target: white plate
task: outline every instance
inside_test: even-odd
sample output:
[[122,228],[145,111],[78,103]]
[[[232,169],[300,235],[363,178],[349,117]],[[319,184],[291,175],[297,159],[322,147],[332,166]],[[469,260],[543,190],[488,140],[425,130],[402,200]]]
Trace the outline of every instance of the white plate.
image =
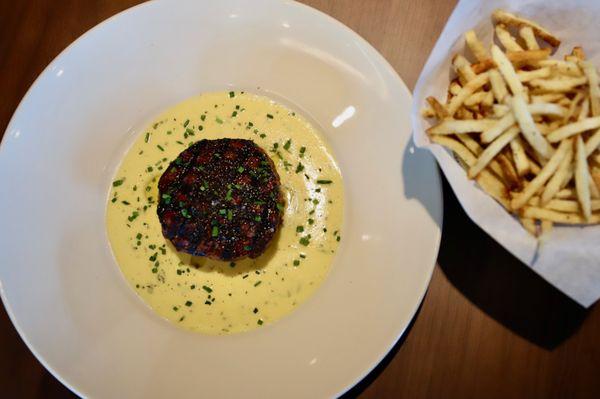
[[[384,58],[355,33],[327,16],[295,2],[267,0],[157,1],[144,4],[109,19],[80,38],[49,65],[24,98],[6,131],[0,153],[0,275],[2,299],[15,326],[33,353],[54,375],[78,394],[96,398],[229,397],[327,397],[343,393],[371,370],[399,338],[411,320],[425,292],[435,263],[440,237],[441,195],[438,171],[431,158],[410,146],[410,92]],[[126,284],[111,254],[105,232],[104,211],[112,175],[128,144],[150,118],[165,108],[197,93],[230,87],[249,89],[284,99],[319,124],[333,147],[346,182],[346,212],[342,243],[330,276],[316,294],[291,315],[266,328],[232,336],[210,337],[179,330],[150,311]]]

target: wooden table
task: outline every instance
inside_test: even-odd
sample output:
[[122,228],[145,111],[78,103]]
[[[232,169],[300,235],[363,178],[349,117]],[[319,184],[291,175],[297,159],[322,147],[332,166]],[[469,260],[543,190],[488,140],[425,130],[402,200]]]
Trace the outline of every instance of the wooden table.
[[[428,293],[410,330],[379,367],[346,396],[369,398],[566,398],[600,398],[600,310],[598,306],[586,311],[564,296],[522,265],[471,222],[460,207],[448,186],[444,182],[444,231],[438,262]],[[137,3],[137,0],[7,0],[0,2],[0,89],[3,99],[0,103],[0,132],[4,130],[18,103],[35,78],[54,57],[81,34],[106,18]],[[454,6],[454,1],[420,0],[306,0],[309,4],[335,17],[359,33],[383,54],[412,89],[427,57]],[[0,312],[0,398],[62,398],[74,396],[48,373],[37,361],[22,342],[2,308]]]

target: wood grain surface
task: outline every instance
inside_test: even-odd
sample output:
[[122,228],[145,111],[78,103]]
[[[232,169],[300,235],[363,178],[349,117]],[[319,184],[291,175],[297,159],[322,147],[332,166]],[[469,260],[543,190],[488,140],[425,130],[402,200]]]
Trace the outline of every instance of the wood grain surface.
[[[404,338],[375,370],[345,396],[368,398],[600,398],[600,310],[597,305],[588,310],[582,309],[522,265],[470,221],[458,204],[448,185],[444,183],[444,229],[438,263],[427,295],[416,318]],[[0,0],[0,89],[3,99],[0,103],[0,132],[4,131],[18,103],[36,77],[55,56],[80,35],[101,21],[137,3],[133,0]],[[335,17],[359,33],[385,56],[412,89],[427,57],[455,4],[454,0],[307,0],[306,3]],[[75,397],[42,367],[22,342],[8,318],[4,309],[0,306],[0,398],[68,398]]]

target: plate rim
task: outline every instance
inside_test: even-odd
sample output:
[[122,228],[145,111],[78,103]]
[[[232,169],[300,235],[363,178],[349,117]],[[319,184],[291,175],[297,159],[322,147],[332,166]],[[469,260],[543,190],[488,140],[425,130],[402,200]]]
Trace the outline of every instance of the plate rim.
[[[430,264],[422,291],[410,312],[410,317],[408,322],[388,345],[383,353],[378,354],[377,360],[365,367],[364,372],[336,394],[336,398],[342,396],[360,383],[375,370],[405,334],[414,321],[428,291],[437,262],[442,237],[444,214],[444,201],[442,180],[439,168],[435,167],[433,173],[435,181],[434,185],[437,189],[436,202],[440,204],[436,214],[431,216],[432,221],[437,225],[438,233],[432,248],[432,259],[424,264]],[[72,49],[96,31],[103,29],[114,20],[122,17],[126,14],[134,13],[139,9],[152,6],[158,3],[168,3],[172,0],[149,0],[125,9],[105,19],[84,32],[57,54],[39,74],[25,93],[12,114],[0,142],[0,158],[6,150],[9,132],[13,130],[14,120],[22,106],[29,98],[57,61]],[[362,45],[370,51],[369,58],[375,58],[384,69],[398,82],[400,88],[412,104],[413,95],[400,75],[383,55],[370,43],[358,33],[340,21],[324,12],[301,2],[293,0],[285,0],[281,2],[296,7],[301,8],[316,15],[355,38]],[[0,279],[0,299],[9,318],[19,337],[34,356],[54,378],[78,396],[86,397],[82,392],[60,375],[32,345],[20,325],[6,296],[2,282]],[[412,135],[410,133],[403,149],[414,144]],[[430,162],[435,165],[435,160],[431,158]],[[275,0],[268,1],[279,2]]]

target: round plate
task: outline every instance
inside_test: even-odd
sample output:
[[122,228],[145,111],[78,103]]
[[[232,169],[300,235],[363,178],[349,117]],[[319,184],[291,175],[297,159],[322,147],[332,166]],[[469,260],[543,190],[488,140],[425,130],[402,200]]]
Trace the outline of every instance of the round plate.
[[[330,397],[344,392],[369,372],[398,340],[418,308],[430,279],[439,246],[442,201],[438,172],[432,158],[410,146],[410,93],[389,64],[364,40],[334,19],[296,2],[268,0],[224,0],[218,1],[153,1],[126,11],[97,26],[65,50],[39,77],[20,105],[6,131],[0,153],[1,206],[0,211],[0,275],[2,298],[15,327],[34,354],[58,378],[79,395],[98,398],[229,397]],[[153,116],[179,101],[202,92],[232,88],[249,90],[279,98],[304,113],[322,128],[336,155],[345,181],[346,210],[342,242],[329,277],[313,297],[281,321],[249,333],[229,336],[205,336],[180,330],[152,313],[126,284],[112,256],[105,232],[105,207],[113,173],[128,145]]]

